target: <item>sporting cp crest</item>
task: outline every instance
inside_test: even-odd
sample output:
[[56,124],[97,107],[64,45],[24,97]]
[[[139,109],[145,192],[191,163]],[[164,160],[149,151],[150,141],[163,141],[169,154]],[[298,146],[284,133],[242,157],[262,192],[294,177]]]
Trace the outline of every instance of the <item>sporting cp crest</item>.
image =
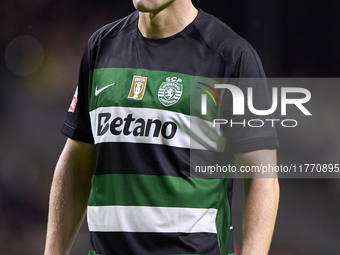
[[161,103],[165,106],[167,107],[173,105],[181,98],[183,90],[183,85],[180,84],[176,82],[171,82],[173,81],[169,82],[163,82],[160,87],[158,91],[158,98]]

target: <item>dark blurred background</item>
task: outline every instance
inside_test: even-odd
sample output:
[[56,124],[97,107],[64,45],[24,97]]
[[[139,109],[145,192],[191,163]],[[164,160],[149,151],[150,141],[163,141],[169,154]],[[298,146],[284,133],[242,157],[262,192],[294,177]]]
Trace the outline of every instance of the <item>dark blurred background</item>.
[[[43,254],[47,217],[49,191],[55,165],[66,139],[59,131],[76,87],[80,60],[89,36],[103,25],[125,16],[134,10],[132,1],[98,0],[69,1],[63,0],[2,0],[0,12],[0,180],[0,240],[1,254],[18,255]],[[268,77],[339,77],[340,57],[340,1],[300,0],[282,0],[194,1],[195,5],[218,17],[251,43],[260,55]],[[340,254],[340,179],[282,179],[280,207],[270,255],[305,255]],[[278,129],[280,137],[279,162],[290,163],[312,163],[325,162],[340,163],[339,114],[334,103],[339,101],[340,87],[333,89],[331,100],[326,94],[321,105],[331,112],[324,119],[325,124],[312,139],[307,135],[309,130],[305,130],[288,137],[284,130]],[[238,179],[233,201],[235,242],[238,246],[241,238],[242,180]],[[70,254],[87,254],[88,235],[84,224]]]

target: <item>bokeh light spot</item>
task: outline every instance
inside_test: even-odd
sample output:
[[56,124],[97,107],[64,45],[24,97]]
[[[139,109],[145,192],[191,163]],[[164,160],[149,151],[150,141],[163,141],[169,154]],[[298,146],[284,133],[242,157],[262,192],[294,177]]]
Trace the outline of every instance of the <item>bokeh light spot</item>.
[[12,41],[7,47],[5,54],[5,58],[7,66],[12,73],[19,76],[24,76],[29,75],[33,73],[38,70],[42,63],[44,58],[44,50],[42,44],[38,40],[33,37],[29,36],[19,36]]

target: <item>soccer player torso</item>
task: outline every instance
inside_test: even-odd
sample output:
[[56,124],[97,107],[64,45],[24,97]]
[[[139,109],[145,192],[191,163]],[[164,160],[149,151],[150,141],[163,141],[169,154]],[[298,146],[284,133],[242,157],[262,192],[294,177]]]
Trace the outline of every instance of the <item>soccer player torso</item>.
[[[70,110],[64,133],[73,138],[94,143],[97,160],[97,164],[88,205],[88,223],[91,236],[90,254],[233,254],[230,211],[232,183],[230,179],[193,178],[189,173],[193,163],[190,157],[190,150],[218,153],[226,158],[228,164],[233,164],[234,159],[226,135],[218,128],[212,129],[208,118],[200,116],[200,108],[193,109],[191,101],[201,99],[192,94],[192,78],[211,79],[208,77],[228,77],[239,76],[243,63],[239,60],[242,53],[250,48],[249,44],[218,20],[200,10],[196,19],[181,32],[171,37],[159,39],[144,38],[137,29],[138,11],[121,20],[108,25],[96,32],[91,38],[83,58],[80,81],[78,88],[78,105]],[[261,68],[256,65],[255,69],[262,75]]]
[[[204,47],[183,32],[169,38],[161,39],[146,39],[137,31],[136,20],[127,26],[108,32],[92,53],[95,57],[94,68],[90,72],[88,96],[92,131],[97,154],[97,169],[93,178],[88,210],[88,221],[92,239],[92,250],[99,254],[219,254],[220,250],[218,237],[216,224],[224,215],[226,228],[230,227],[227,191],[229,180],[225,179],[190,178],[190,79],[196,77],[223,77],[228,70],[226,62],[215,52]],[[223,151],[226,143],[221,134],[215,133],[216,141],[222,141],[215,147]],[[194,27],[187,27],[186,31],[195,33]],[[228,231],[223,236],[227,239]]]

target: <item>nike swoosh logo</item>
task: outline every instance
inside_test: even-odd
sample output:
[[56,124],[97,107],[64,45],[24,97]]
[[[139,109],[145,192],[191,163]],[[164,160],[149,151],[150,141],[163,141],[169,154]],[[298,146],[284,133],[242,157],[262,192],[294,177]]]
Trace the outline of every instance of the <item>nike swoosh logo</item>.
[[113,84],[110,84],[106,86],[105,86],[102,88],[98,90],[98,86],[96,86],[95,91],[95,96],[99,96],[97,95],[102,92],[104,90],[114,85],[115,85],[115,83],[111,83]]

